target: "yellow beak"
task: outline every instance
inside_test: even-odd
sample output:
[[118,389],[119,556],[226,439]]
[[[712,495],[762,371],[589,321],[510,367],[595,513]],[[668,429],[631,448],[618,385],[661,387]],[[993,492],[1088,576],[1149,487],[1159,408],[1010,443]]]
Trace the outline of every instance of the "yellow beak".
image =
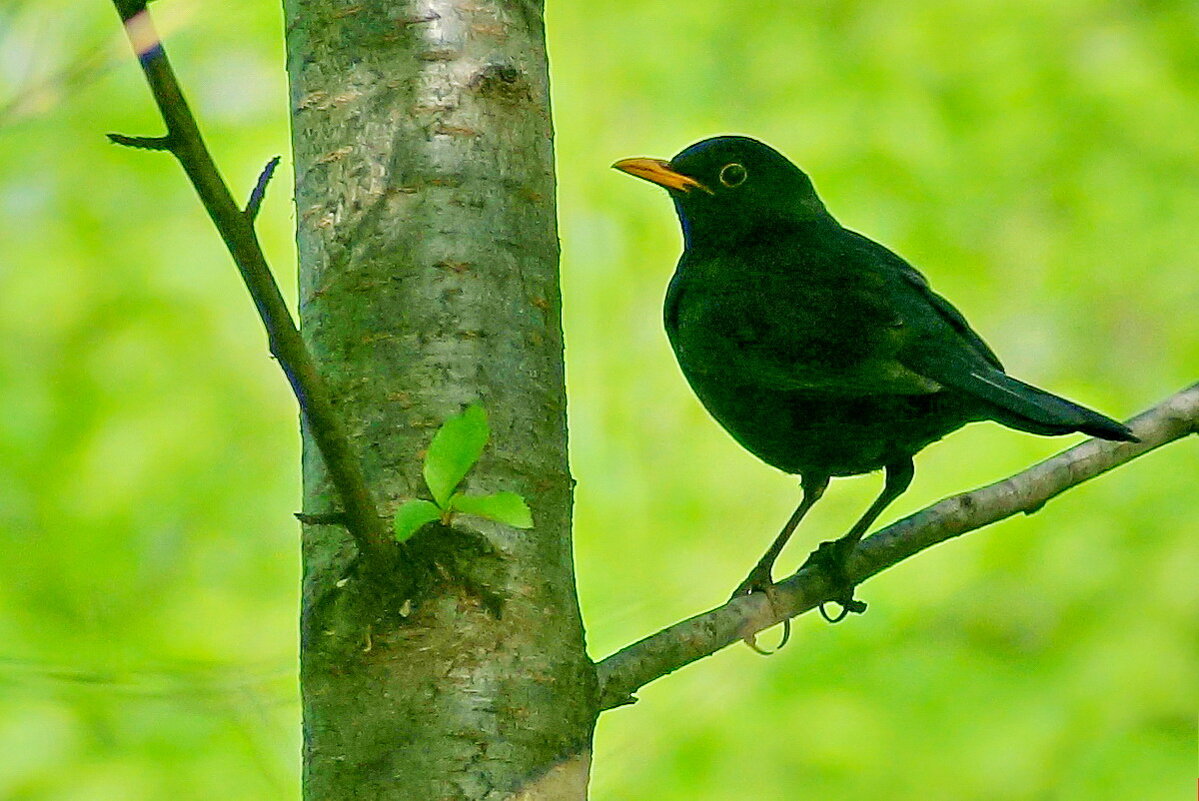
[[698,188],[708,193],[713,194],[711,190],[695,179],[677,172],[671,169],[668,162],[659,159],[645,158],[631,158],[618,161],[612,165],[613,168],[662,186],[686,192],[694,188]]

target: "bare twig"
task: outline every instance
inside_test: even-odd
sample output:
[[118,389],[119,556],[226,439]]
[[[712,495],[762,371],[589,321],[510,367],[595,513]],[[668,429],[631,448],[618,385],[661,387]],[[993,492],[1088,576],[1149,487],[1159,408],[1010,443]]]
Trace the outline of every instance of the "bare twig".
[[238,207],[223,180],[205,144],[145,8],[145,0],[113,0],[168,130],[164,137],[129,137],[110,133],[109,138],[116,143],[140,148],[168,150],[178,158],[238,267],[266,329],[271,352],[284,370],[324,459],[332,481],[345,508],[345,524],[361,552],[375,564],[392,565],[398,552],[384,519],[379,516],[359,462],[325,385],[302,339],[269,268],[254,231],[253,220],[273,168],[270,164],[263,172],[244,212]]
[[[1128,422],[1141,443],[1123,443],[1089,440],[1002,481],[941,501],[886,528],[860,542],[847,570],[851,578],[860,582],[933,545],[980,528],[1020,512],[1031,513],[1062,492],[1170,442],[1199,431],[1199,384],[1192,385]],[[763,593],[744,596],[662,630],[602,660],[597,666],[601,683],[601,710],[634,702],[633,693],[642,686],[766,628],[816,607],[832,590],[820,569],[803,568],[777,586],[774,609]]]

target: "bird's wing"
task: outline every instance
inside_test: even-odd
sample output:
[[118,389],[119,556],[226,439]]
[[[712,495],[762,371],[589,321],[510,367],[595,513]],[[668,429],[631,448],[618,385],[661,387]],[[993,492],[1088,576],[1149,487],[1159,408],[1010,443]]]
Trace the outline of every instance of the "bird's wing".
[[970,326],[960,311],[946,299],[932,290],[926,278],[914,268],[904,262],[900,274],[905,280],[917,289],[919,293],[937,313],[977,355],[981,357],[996,369],[1002,371],[1004,368],[998,357],[982,338]]
[[879,258],[908,290],[892,292],[897,312],[904,321],[905,340],[896,355],[900,364],[921,376],[990,404],[988,416],[1012,427],[1040,434],[1059,434],[1077,430],[1107,439],[1124,440],[1133,439],[1131,432],[1122,424],[1084,407],[1007,375],[999,359],[967,322],[960,312],[930,288],[923,276],[899,257],[879,245],[871,244],[888,256]]
[[932,290],[926,278],[902,258],[882,245],[855,232],[845,231],[855,246],[852,250],[853,268],[882,275],[888,287],[882,292],[889,298],[893,312],[906,328],[902,351],[916,350],[913,360],[918,360],[925,350],[941,351],[947,348],[962,355],[970,363],[980,361],[999,371],[1004,369],[998,357],[976,331],[972,329],[961,312],[946,299]]
[[905,367],[930,380],[1002,405],[1008,394],[1008,378],[999,359],[950,302],[932,290],[924,276],[900,257],[884,247],[856,234],[860,249],[857,255],[860,269],[875,270],[888,277],[887,293],[897,314],[903,321],[903,340],[894,357]]

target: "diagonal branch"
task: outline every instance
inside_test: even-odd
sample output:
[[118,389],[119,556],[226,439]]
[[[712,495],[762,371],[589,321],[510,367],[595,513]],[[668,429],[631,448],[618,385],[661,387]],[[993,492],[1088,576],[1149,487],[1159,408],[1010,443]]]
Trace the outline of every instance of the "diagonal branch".
[[362,554],[376,565],[391,565],[398,550],[375,506],[361,466],[341,420],[333,406],[332,397],[302,339],[269,268],[252,225],[274,163],[264,170],[244,212],[238,207],[210,155],[156,33],[143,0],[113,0],[168,130],[165,137],[132,137],[109,135],[115,143],[139,148],[168,150],[177,157],[236,263],[267,331],[270,352],[279,361],[299,402],[303,416],[313,434],[345,510],[345,524]]
[[[1175,440],[1199,432],[1199,382],[1163,401],[1127,423],[1142,442],[1114,443],[1092,439],[999,482],[946,499],[893,524],[860,542],[847,570],[854,581],[862,581],[931,546],[1019,513],[1031,514],[1060,493]],[[633,644],[597,663],[601,685],[600,710],[635,702],[633,693],[644,685],[768,627],[812,609],[829,596],[831,588],[819,569],[805,567],[777,585],[776,606],[773,610],[764,594],[745,596],[671,626]]]

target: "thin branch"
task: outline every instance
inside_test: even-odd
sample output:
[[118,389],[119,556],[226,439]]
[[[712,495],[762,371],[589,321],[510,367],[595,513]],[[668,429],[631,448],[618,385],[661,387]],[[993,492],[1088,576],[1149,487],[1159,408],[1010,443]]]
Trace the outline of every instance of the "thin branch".
[[[238,207],[206,147],[146,9],[144,0],[113,0],[168,130],[165,138],[109,136],[115,142],[136,147],[170,150],[179,160],[233,258],[252,297],[268,335],[270,351],[285,372],[324,459],[332,481],[345,508],[345,524],[361,552],[374,564],[392,565],[398,552],[384,519],[379,516],[361,467],[342,422],[333,407],[331,395],[302,339],[269,268],[252,225],[257,205],[253,194],[245,212]],[[260,178],[254,194],[264,190],[271,171],[269,167]]]
[[[1142,442],[1121,444],[1091,439],[1007,479],[970,492],[950,497],[895,523],[861,542],[847,567],[851,578],[860,582],[929,547],[1021,512],[1031,514],[1062,492],[1177,439],[1199,432],[1199,384],[1192,385],[1127,423]],[[633,693],[646,684],[777,623],[810,610],[829,597],[831,589],[820,569],[805,567],[778,584],[774,610],[764,594],[757,593],[737,599],[662,630],[602,660],[597,667],[601,684],[600,710],[635,702]]]

